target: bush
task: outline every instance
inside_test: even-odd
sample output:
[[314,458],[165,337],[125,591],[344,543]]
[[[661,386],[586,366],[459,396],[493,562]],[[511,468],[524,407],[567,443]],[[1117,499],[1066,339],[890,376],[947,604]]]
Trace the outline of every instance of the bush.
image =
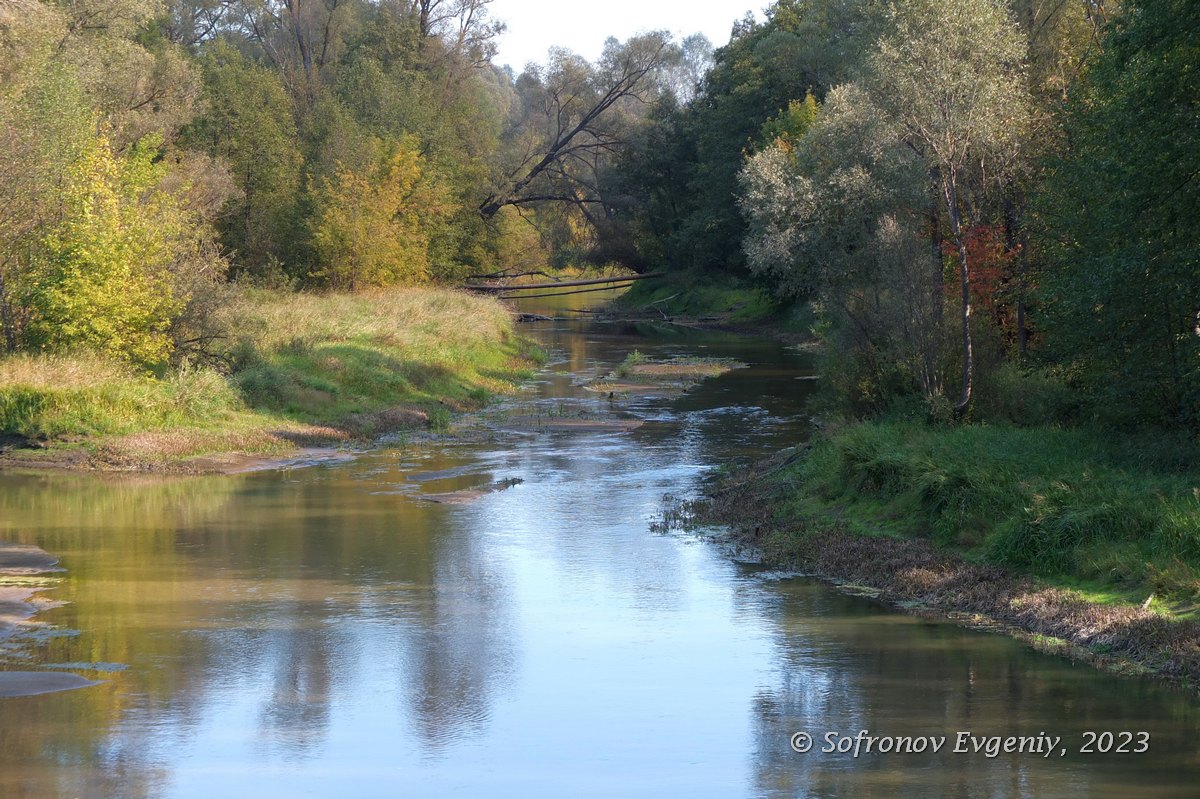
[[974,417],[981,421],[1012,424],[1023,426],[1072,423],[1080,419],[1082,398],[1063,378],[1048,370],[1023,368],[1014,364],[1006,363],[993,370],[982,372],[979,377],[974,408]]

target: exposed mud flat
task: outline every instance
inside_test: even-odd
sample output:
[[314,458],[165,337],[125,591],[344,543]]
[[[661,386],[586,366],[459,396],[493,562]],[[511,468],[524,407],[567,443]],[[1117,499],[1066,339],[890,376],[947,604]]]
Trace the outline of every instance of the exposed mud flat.
[[[55,632],[50,626],[34,621],[35,616],[42,611],[61,606],[66,603],[41,596],[41,592],[55,587],[61,579],[52,575],[66,571],[58,566],[58,559],[37,546],[0,542],[0,660],[23,661],[27,658],[26,645]],[[98,683],[76,674],[62,671],[0,671],[0,698],[29,696],[87,687]]]
[[719,376],[735,369],[745,368],[746,364],[731,359],[682,357],[659,360],[645,360],[632,357],[608,375],[585,383],[583,387],[591,392],[608,394],[614,398],[623,395],[669,395],[685,393],[703,380]]
[[25,697],[78,689],[101,684],[102,681],[94,681],[75,674],[63,672],[36,672],[0,671],[0,698]]

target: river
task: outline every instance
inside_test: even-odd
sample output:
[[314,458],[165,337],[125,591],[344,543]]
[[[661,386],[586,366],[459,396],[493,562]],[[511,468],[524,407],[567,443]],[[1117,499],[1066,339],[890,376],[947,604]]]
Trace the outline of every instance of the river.
[[[239,799],[431,797],[1183,797],[1200,793],[1200,716],[1195,698],[1151,682],[1110,676],[993,635],[904,614],[808,579],[768,573],[694,534],[655,532],[665,496],[695,493],[703,476],[733,458],[764,454],[808,435],[803,403],[813,384],[810,357],[770,341],[668,326],[558,321],[527,326],[552,353],[551,363],[509,407],[554,418],[595,410],[645,422],[634,430],[514,430],[434,442],[398,441],[344,460],[231,476],[182,478],[12,474],[0,476],[0,540],[42,547],[62,560],[64,581],[47,595],[68,603],[37,615],[45,625],[24,661],[10,652],[4,670],[63,667],[103,683],[79,690],[0,700],[0,797],[7,799]],[[734,358],[750,366],[707,381],[684,396],[644,396],[616,403],[579,387],[581,379],[605,373],[635,349],[650,356],[695,355]],[[875,736],[946,737],[938,752],[823,752],[826,732],[854,736],[863,729]],[[955,752],[958,732],[1059,741],[1050,753]],[[1149,733],[1148,752],[1081,752],[1088,731]],[[428,502],[421,497],[496,484],[511,486],[462,505]],[[797,754],[788,743],[796,731],[816,736],[814,750]]]

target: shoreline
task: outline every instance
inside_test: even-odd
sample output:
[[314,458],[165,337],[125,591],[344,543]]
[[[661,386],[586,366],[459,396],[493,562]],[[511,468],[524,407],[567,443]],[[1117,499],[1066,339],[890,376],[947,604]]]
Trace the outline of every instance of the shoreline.
[[800,458],[803,451],[786,450],[754,465],[746,476],[721,480],[705,497],[676,512],[681,527],[719,525],[727,531],[712,538],[731,549],[730,556],[819,580],[842,592],[878,600],[897,610],[929,616],[966,627],[1005,634],[1041,652],[1064,656],[1114,674],[1158,679],[1193,693],[1200,691],[1200,621],[1175,619],[1136,604],[1111,604],[1092,601],[1079,592],[1011,572],[1001,566],[972,562],[956,553],[939,550],[925,539],[872,535],[850,530],[844,521],[831,514],[785,520],[771,514],[778,489],[770,483],[771,475]]
[[17,354],[0,359],[0,472],[15,470],[181,474],[212,474],[270,467],[271,462],[290,462],[309,453],[369,446],[389,434],[421,435],[446,429],[455,415],[484,408],[496,396],[512,393],[544,357],[534,343],[517,331],[513,314],[498,301],[446,288],[398,288],[353,294],[297,294],[245,289],[224,310],[228,331],[219,363],[179,364],[159,374],[144,371],[92,354]]
[[[31,632],[43,628],[45,623],[36,621],[36,616],[43,611],[60,607],[67,602],[43,597],[42,592],[57,589],[64,569],[59,564],[59,559],[39,547],[0,541],[0,661],[6,668],[0,669],[0,699],[26,697],[71,690],[98,685],[104,682],[86,678],[71,671],[57,670],[28,670],[39,665],[27,660],[26,649],[35,646],[27,639]],[[9,669],[10,664],[25,668]]]

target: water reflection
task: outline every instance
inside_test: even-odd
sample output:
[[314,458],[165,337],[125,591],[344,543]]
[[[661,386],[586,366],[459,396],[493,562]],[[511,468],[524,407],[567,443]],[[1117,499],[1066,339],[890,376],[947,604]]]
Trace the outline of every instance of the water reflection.
[[[1023,649],[1011,641],[898,615],[803,580],[769,580],[697,540],[648,532],[663,494],[687,491],[714,464],[802,437],[806,358],[773,343],[680,329],[559,322],[538,327],[557,362],[521,402],[604,410],[607,401],[573,386],[577,376],[603,374],[635,348],[651,354],[713,354],[751,364],[677,398],[636,397],[619,410],[648,421],[634,432],[527,432],[491,442],[400,447],[309,469],[218,478],[172,479],[0,476],[0,539],[41,546],[62,558],[67,580],[54,594],[71,602],[44,619],[78,636],[49,639],[33,653],[38,663],[122,663],[102,686],[69,693],[0,701],[0,797],[363,797],[489,795],[788,797],[1140,795],[1179,795],[1200,776],[1193,740],[1199,724],[1193,702],[1153,686],[1108,678]],[[1134,726],[1155,731],[1153,757],[1029,759],[928,755],[854,758],[790,752],[787,738],[796,730],[874,730],[893,735],[940,734],[953,729],[1061,735]],[[425,503],[420,497],[514,479],[522,483],[462,506]]]

